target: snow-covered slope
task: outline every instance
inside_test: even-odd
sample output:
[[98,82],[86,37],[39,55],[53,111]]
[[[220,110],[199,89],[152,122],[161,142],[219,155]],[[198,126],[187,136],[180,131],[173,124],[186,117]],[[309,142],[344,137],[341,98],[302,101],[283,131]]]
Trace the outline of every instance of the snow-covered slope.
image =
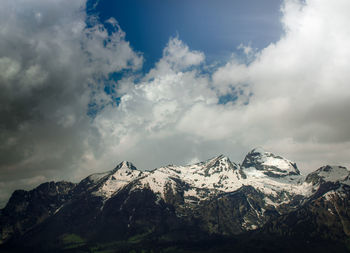
[[322,167],[315,171],[309,174],[306,179],[306,182],[312,183],[313,185],[317,185],[324,182],[339,182],[341,183],[350,185],[350,172],[347,168],[340,166],[332,166],[328,165]]
[[185,202],[190,203],[204,200],[221,193],[227,193],[234,192],[244,186],[251,186],[265,195],[265,201],[267,205],[277,206],[288,203],[297,195],[307,197],[314,193],[319,185],[314,182],[321,180],[328,181],[341,180],[345,182],[350,182],[349,171],[343,167],[332,166],[334,167],[325,166],[310,174],[306,180],[300,173],[295,163],[269,152],[259,149],[253,149],[245,158],[241,166],[230,161],[228,157],[221,155],[200,163],[184,166],[177,166],[171,165],[155,169],[152,171],[142,171],[138,170],[130,163],[125,161],[120,164],[113,170],[109,172],[92,175],[85,179],[91,185],[90,188],[95,196],[101,196],[106,200],[115,194],[125,186],[131,183],[134,190],[146,188],[151,190],[161,198],[165,199],[167,193],[171,192],[175,193],[181,191],[184,197]]
[[109,172],[97,174],[94,174],[88,177],[91,181],[97,185],[97,187],[94,187],[93,195],[101,196],[104,198],[110,198],[113,194],[118,192],[122,188],[126,185],[135,180],[148,173],[147,172],[143,172],[137,169],[131,162],[124,161],[118,165],[115,169]]
[[287,176],[292,175],[301,175],[295,163],[292,162],[280,156],[275,155],[260,148],[256,148],[249,152],[245,158],[242,165],[244,168],[248,168],[253,167],[258,170],[262,171],[265,175],[278,178]]
[[[289,200],[291,196],[298,195],[307,195],[311,193],[311,184],[304,183],[304,177],[300,175],[291,175],[277,178],[271,176],[258,168],[251,166],[247,168],[241,167],[236,164],[231,162],[227,157],[221,155],[210,160],[192,165],[184,166],[172,166],[162,167],[155,170],[141,179],[137,187],[147,187],[162,197],[170,185],[175,192],[178,181],[184,182],[187,186],[184,192],[185,197],[189,197],[190,200],[196,199],[201,200],[220,192],[233,192],[244,186],[251,186],[267,195],[267,198],[271,198],[270,202],[276,201],[281,203]],[[285,166],[281,161],[287,161],[291,164],[289,161],[279,157],[274,162],[272,153],[270,153],[269,162],[277,165],[280,163]],[[281,167],[280,170],[282,171],[287,167]],[[207,194],[202,194],[204,189]],[[289,166],[287,169],[290,170]]]
[[[349,213],[350,173],[346,168],[338,166],[324,166],[305,177],[298,170],[296,164],[280,156],[259,149],[255,149],[248,153],[241,165],[231,162],[229,158],[221,155],[200,163],[183,166],[170,165],[149,171],[140,171],[129,162],[124,161],[113,170],[103,173],[92,174],[84,179],[78,184],[61,183],[63,190],[56,193],[56,184],[52,183],[47,188],[39,187],[30,194],[24,191],[19,191],[14,194],[6,208],[0,211],[0,243],[31,229],[45,220],[54,227],[58,224],[64,223],[57,231],[57,235],[53,236],[54,240],[71,231],[82,231],[80,235],[84,237],[87,230],[98,236],[103,233],[114,236],[119,233],[121,240],[125,240],[124,235],[129,232],[129,236],[137,235],[140,231],[152,231],[156,228],[161,228],[155,232],[156,237],[164,232],[163,228],[169,228],[171,232],[179,227],[185,231],[193,229],[192,234],[197,233],[224,235],[238,235],[250,230],[262,229],[266,224],[273,224],[269,231],[285,231],[285,225],[290,224],[289,231],[301,232],[305,225],[296,226],[295,220],[304,220],[304,224],[313,229],[318,227],[323,231],[326,222],[332,232],[337,225],[336,235],[341,235],[350,231]],[[25,229],[17,230],[18,224]],[[45,232],[37,236],[41,239]],[[28,197],[33,196],[32,200],[28,201]],[[33,217],[28,224],[28,217]]]

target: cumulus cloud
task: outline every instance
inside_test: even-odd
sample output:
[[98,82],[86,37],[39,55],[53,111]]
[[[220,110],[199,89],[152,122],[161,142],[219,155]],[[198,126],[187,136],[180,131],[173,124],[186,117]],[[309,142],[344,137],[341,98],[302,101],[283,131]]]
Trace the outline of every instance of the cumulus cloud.
[[[66,174],[65,178],[76,175],[75,168],[80,166],[86,152],[98,145],[98,140],[93,137],[94,130],[91,126],[91,118],[87,117],[88,105],[92,103],[109,104],[111,99],[103,93],[103,82],[108,82],[108,74],[125,69],[137,70],[142,64],[142,56],[132,50],[118,24],[112,20],[108,21],[113,30],[109,34],[103,25],[86,16],[84,9],[85,1],[75,1],[63,0],[50,2],[42,0],[20,1],[4,0],[0,12],[0,143],[0,184],[2,196],[7,196],[13,189],[32,185],[48,180],[60,178]],[[89,18],[89,27],[85,22]]]
[[163,163],[177,162],[192,158],[192,152],[184,149],[194,143],[177,130],[177,124],[188,110],[197,103],[216,104],[218,100],[215,91],[210,87],[208,75],[203,75],[195,68],[190,68],[202,63],[204,59],[203,53],[189,50],[188,46],[177,38],[171,38],[163,52],[163,56],[156,65],[143,79],[140,83],[136,84],[128,78],[120,81],[118,93],[124,92],[118,107],[107,107],[96,117],[94,124],[103,138],[105,147],[110,147],[105,151],[103,160],[107,160],[115,154],[126,159],[132,160],[144,168],[150,168],[155,165],[159,166]]
[[[273,44],[262,50],[250,64],[246,65],[234,59],[216,71],[213,75],[213,85],[223,93],[228,92],[234,87],[240,87],[244,90],[252,93],[247,106],[234,106],[226,110],[218,107],[198,108],[188,114],[187,126],[186,130],[194,134],[203,134],[203,138],[210,136],[210,129],[215,128],[214,117],[209,115],[222,115],[222,122],[231,120],[231,128],[221,131],[226,138],[232,138],[242,142],[243,147],[258,144],[292,157],[301,164],[304,171],[309,171],[325,163],[342,163],[349,166],[349,160],[345,155],[349,150],[349,125],[350,119],[348,115],[350,91],[348,86],[349,82],[349,49],[346,45],[350,40],[350,35],[346,28],[346,23],[350,20],[344,10],[349,7],[349,3],[345,1],[340,1],[333,6],[326,1],[285,1],[282,8],[284,29],[285,33],[277,43]],[[194,128],[192,124],[196,121],[195,115],[204,114],[205,110],[209,112],[206,116],[206,123]]]
[[[348,111],[350,107],[350,84],[349,61],[350,57],[348,24],[350,18],[347,13],[350,3],[345,0],[340,0],[335,3],[324,0],[285,0],[281,9],[284,32],[279,41],[259,51],[248,45],[237,45],[248,57],[243,61],[234,56],[225,64],[209,73],[201,71],[206,64],[204,53],[192,50],[177,37],[170,39],[155,67],[143,76],[133,73],[142,67],[142,55],[134,51],[125,39],[125,35],[114,18],[102,23],[91,17],[87,17],[84,11],[84,1],[60,0],[53,4],[43,0],[19,1],[5,0],[0,11],[0,113],[0,139],[3,144],[0,148],[0,186],[3,200],[15,188],[27,186],[51,179],[77,179],[95,171],[110,170],[117,161],[130,160],[143,169],[152,168],[170,163],[180,164],[207,159],[222,152],[239,163],[248,151],[255,146],[262,146],[297,162],[302,171],[306,173],[328,163],[338,163],[349,166],[350,136],[350,119]],[[129,69],[129,74],[116,83],[108,77],[111,73]],[[102,90],[107,82],[113,90],[109,95]],[[222,103],[222,96],[227,96],[232,99]],[[87,113],[93,108],[93,115]]]
[[163,51],[163,57],[156,63],[156,67],[147,74],[144,79],[148,79],[157,78],[161,76],[166,75],[173,73],[186,71],[191,67],[197,66],[204,62],[205,57],[203,53],[198,51],[191,51],[188,46],[181,41],[178,37],[170,39],[167,45]]
[[[130,139],[130,150],[142,143],[147,147],[160,143],[166,139],[171,142],[175,139],[186,143],[188,152],[180,161],[191,160],[190,156],[204,159],[203,154],[208,155],[210,149],[208,145],[219,147],[216,152],[225,153],[234,159],[242,159],[242,146],[245,152],[258,144],[297,161],[304,172],[313,170],[325,163],[341,163],[348,166],[349,160],[345,154],[349,151],[348,110],[349,93],[348,84],[349,50],[346,46],[350,39],[346,26],[348,18],[345,10],[348,4],[345,0],[333,5],[323,1],[296,1],[286,0],[282,6],[284,33],[279,41],[258,52],[254,51],[253,59],[249,59],[247,64],[235,57],[208,76],[200,74],[199,68],[181,68],[176,65],[192,61],[198,64],[202,63],[200,52],[192,52],[176,38],[170,41],[155,69],[151,70],[142,83],[135,86],[122,98],[120,106],[117,110],[110,110],[111,115],[99,117],[112,119],[113,114],[124,125],[128,122],[134,122],[123,129],[124,141]],[[219,98],[228,94],[233,94],[234,99],[228,103],[218,104]],[[240,48],[246,51],[248,57],[252,57],[252,47],[240,45]],[[128,154],[128,147],[117,152]],[[162,158],[155,158],[145,150],[144,154],[150,155],[154,161]],[[166,151],[157,153],[162,157],[167,156]],[[187,61],[183,58],[198,58],[198,60]],[[121,116],[120,110],[124,110],[126,116]],[[173,54],[179,57],[168,57]]]

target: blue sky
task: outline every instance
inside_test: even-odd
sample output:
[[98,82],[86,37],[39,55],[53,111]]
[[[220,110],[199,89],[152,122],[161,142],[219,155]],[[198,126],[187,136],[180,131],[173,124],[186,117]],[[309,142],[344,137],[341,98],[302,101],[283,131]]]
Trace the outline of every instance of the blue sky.
[[226,62],[233,52],[238,55],[242,52],[236,49],[242,42],[245,46],[249,44],[254,48],[261,49],[280,38],[283,32],[281,22],[281,0],[269,0],[265,1],[257,0],[190,0],[127,0],[99,0],[101,1],[92,0],[88,1],[88,13],[97,15],[102,22],[112,17],[116,19],[121,27],[126,33],[126,38],[135,50],[144,53],[144,71],[148,71],[161,58],[163,49],[166,45],[170,37],[178,36],[193,50],[198,50],[205,53],[207,62]]

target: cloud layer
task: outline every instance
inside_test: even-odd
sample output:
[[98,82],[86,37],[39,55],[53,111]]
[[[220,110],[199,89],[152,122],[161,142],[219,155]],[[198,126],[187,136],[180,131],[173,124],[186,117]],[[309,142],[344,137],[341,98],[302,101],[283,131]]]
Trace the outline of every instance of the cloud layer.
[[[110,170],[120,160],[131,160],[140,168],[151,168],[171,163],[182,164],[209,158],[220,153],[228,155],[232,160],[240,162],[247,151],[256,146],[262,146],[297,162],[302,172],[306,173],[324,164],[335,163],[349,166],[350,136],[350,91],[349,87],[350,80],[349,17],[347,13],[350,3],[345,0],[340,0],[335,3],[324,0],[309,0],[305,1],[285,0],[282,7],[284,32],[279,41],[258,52],[250,45],[237,45],[247,56],[245,61],[234,56],[225,65],[213,69],[206,65],[204,53],[192,50],[178,38],[171,38],[163,51],[163,56],[149,73],[141,76],[138,71],[142,66],[142,55],[133,50],[115,20],[111,19],[102,24],[92,17],[86,16],[84,9],[85,1],[62,0],[52,3],[42,0],[21,1],[5,0],[0,11],[0,142],[0,199],[5,200],[14,188],[27,187],[52,179],[78,179],[94,171]],[[122,79],[115,83],[110,77],[114,72],[127,72]],[[110,88],[110,92],[104,92],[105,85]]]
[[86,2],[65,0],[55,1],[34,0],[30,1],[4,0],[0,12],[0,122],[0,193],[0,200],[8,196],[9,192],[16,188],[56,178],[68,178],[76,175],[76,168],[79,169],[87,149],[99,144],[91,124],[91,119],[87,115],[89,103],[101,106],[111,103],[111,98],[103,94],[103,82],[108,82],[108,75],[112,72],[127,69],[138,69],[142,64],[142,56],[134,52],[125,40],[125,35],[113,20],[106,21],[115,31],[110,33],[91,17],[86,17],[83,7]]

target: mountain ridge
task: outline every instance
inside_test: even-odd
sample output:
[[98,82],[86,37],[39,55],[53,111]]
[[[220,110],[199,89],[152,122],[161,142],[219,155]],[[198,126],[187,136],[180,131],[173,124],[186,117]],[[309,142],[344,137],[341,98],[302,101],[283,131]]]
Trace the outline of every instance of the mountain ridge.
[[[347,245],[346,239],[350,234],[350,214],[348,210],[350,187],[350,171],[342,166],[324,166],[306,176],[301,175],[295,163],[273,153],[258,149],[254,149],[247,154],[242,165],[231,162],[227,156],[220,155],[196,164],[181,166],[170,165],[149,171],[138,170],[131,162],[123,161],[112,170],[102,173],[91,174],[76,184],[65,182],[44,183],[31,191],[15,191],[5,208],[0,210],[0,243],[13,249],[19,242],[27,248],[33,247],[37,252],[42,237],[46,238],[48,244],[47,248],[38,250],[45,252],[54,249],[64,250],[68,245],[66,235],[73,235],[81,241],[70,246],[74,248],[87,247],[97,242],[126,241],[138,236],[141,244],[149,240],[155,241],[154,245],[167,243],[196,241],[214,237],[229,238],[257,233],[258,237],[275,235],[283,237],[285,232],[292,238],[299,234],[298,219],[306,219],[318,232],[308,239],[313,240],[320,235],[334,242]],[[333,236],[326,236],[324,230]]]

